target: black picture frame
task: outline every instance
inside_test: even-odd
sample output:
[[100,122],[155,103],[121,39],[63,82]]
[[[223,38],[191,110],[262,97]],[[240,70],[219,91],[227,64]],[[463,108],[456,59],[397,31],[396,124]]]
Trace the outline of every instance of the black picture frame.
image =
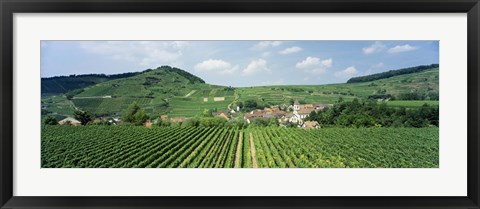
[[[1,20],[1,49],[0,62],[1,66],[0,95],[0,116],[1,120],[0,135],[0,202],[1,208],[110,208],[463,208],[467,209],[480,208],[479,189],[480,185],[479,176],[479,104],[480,85],[479,62],[480,58],[479,35],[480,5],[478,0],[335,0],[228,0],[117,0],[61,0],[0,0]],[[301,197],[29,197],[13,196],[13,121],[13,70],[13,14],[18,13],[159,13],[198,13],[202,12],[225,13],[255,13],[259,12],[274,13],[286,12],[305,13],[468,13],[468,163],[468,195],[464,197]]]

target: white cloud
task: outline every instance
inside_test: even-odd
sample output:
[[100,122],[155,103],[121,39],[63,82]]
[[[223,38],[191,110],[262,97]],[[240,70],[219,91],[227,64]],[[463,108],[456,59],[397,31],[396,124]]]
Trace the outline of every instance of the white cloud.
[[281,54],[286,54],[284,55],[289,54],[296,53],[302,51],[302,48],[301,48],[297,46],[293,46],[295,47],[290,47],[285,49],[281,51],[278,52]]
[[250,62],[248,66],[244,69],[243,70],[243,75],[248,76],[248,75],[252,75],[258,72],[264,71],[267,72],[271,72],[267,65],[267,61],[263,59],[257,59],[259,60],[254,60]]
[[254,45],[251,49],[256,50],[260,50],[265,49],[269,47],[281,46],[280,45],[284,42],[280,41],[262,41]]
[[320,63],[320,59],[316,57],[307,57],[306,59],[302,61],[297,63],[296,66],[298,68],[304,69],[307,68],[321,64]]
[[239,65],[233,66],[228,62],[222,60],[210,59],[209,59],[195,65],[194,68],[196,72],[213,72],[223,74],[231,74],[237,71],[239,67],[237,66]]
[[411,46],[408,44],[404,45],[398,45],[389,49],[388,48],[388,53],[395,53],[411,51],[418,49],[418,47],[412,46]]
[[307,57],[306,59],[300,62],[296,63],[296,68],[304,70],[309,73],[316,74],[321,74],[325,72],[326,70],[332,66],[333,61],[330,57],[330,59],[321,60],[320,58],[314,57]]
[[321,65],[323,66],[330,67],[332,66],[333,61],[330,57],[330,59],[324,60],[321,61]]
[[148,67],[158,67],[158,66],[172,63],[178,60],[183,55],[181,50],[189,44],[187,42],[171,41],[81,41],[79,47],[87,52],[106,57],[112,59],[122,61],[133,62]]
[[335,76],[338,77],[347,77],[355,75],[359,72],[358,71],[354,66],[351,66],[341,71],[335,73]]
[[380,52],[382,51],[387,47],[381,43],[382,42],[376,41],[374,44],[368,47],[362,49],[364,54],[370,54]]

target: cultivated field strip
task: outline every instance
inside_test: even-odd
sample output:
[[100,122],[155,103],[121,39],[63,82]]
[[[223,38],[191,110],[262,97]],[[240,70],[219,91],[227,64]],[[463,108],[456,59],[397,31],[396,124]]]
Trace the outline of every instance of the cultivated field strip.
[[42,126],[42,168],[342,168],[346,167],[359,168],[439,168],[439,128],[328,128],[316,130],[289,129],[283,128],[249,128],[245,129],[231,128],[169,127],[103,126]]

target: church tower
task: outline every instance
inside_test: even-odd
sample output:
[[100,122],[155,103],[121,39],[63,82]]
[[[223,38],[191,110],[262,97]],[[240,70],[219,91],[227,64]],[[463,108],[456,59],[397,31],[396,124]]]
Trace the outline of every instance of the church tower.
[[293,108],[294,106],[294,111],[296,111],[300,110],[300,104],[297,99],[296,101],[295,99],[294,104]]

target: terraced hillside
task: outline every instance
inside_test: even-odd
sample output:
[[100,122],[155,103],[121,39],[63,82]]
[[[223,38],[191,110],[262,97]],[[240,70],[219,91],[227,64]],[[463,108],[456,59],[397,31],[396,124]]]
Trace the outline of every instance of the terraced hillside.
[[404,93],[415,93],[421,95],[430,94],[434,94],[438,95],[439,91],[439,68],[433,68],[420,72],[396,76],[388,78],[365,82],[319,85],[293,85],[271,86],[255,87],[237,88],[236,91],[241,101],[252,99],[268,104],[288,103],[292,99],[304,100],[307,103],[333,103],[341,97],[346,100],[351,100],[354,98],[360,98],[365,99],[371,96],[378,96],[389,95],[396,97]]
[[67,100],[63,94],[56,95],[56,99],[47,103],[47,97],[43,97],[45,113],[54,113],[68,116],[68,112],[75,108],[97,115],[120,115],[127,106],[135,102],[143,108],[149,114],[154,117],[164,114],[189,117],[201,115],[204,109],[210,109],[225,110],[247,100],[255,100],[260,106],[284,104],[288,104],[294,99],[307,103],[334,103],[341,97],[345,100],[351,100],[355,98],[365,99],[367,98],[391,100],[406,95],[413,94],[422,98],[414,98],[418,101],[392,101],[390,106],[402,106],[413,108],[420,106],[426,102],[438,106],[439,84],[439,72],[438,67],[424,69],[420,72],[398,75],[387,78],[364,82],[321,85],[298,85],[264,86],[236,88],[207,84],[201,79],[183,70],[167,66],[163,66],[153,70],[149,70],[126,77],[106,81],[89,86],[80,90],[70,91],[71,100]]
[[183,70],[166,66],[162,66],[154,70],[150,70],[131,77],[112,80],[84,88],[82,92],[74,96],[72,100],[76,107],[82,110],[99,115],[110,115],[114,114],[119,115],[129,105],[135,102],[143,108],[150,114],[157,115],[167,113],[171,113],[171,115],[192,116],[199,114],[206,108],[208,109],[213,108],[226,109],[228,104],[233,100],[233,91],[227,91],[225,87],[206,84],[203,80]]

